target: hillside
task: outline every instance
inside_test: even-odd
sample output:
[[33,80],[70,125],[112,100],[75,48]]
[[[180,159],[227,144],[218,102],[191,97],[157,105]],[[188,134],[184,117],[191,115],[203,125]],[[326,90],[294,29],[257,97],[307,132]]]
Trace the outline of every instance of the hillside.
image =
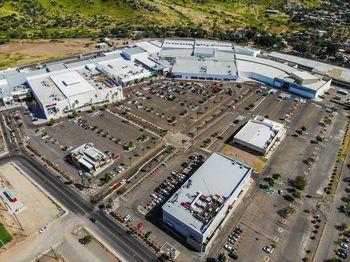
[[[213,33],[214,28],[226,29],[233,28],[256,27],[278,33],[291,27],[288,16],[283,10],[287,0],[224,0],[220,1],[216,0],[72,0],[0,0],[0,38],[25,38],[30,37],[39,38],[62,37],[76,37],[93,36],[114,30],[113,34],[117,35],[117,29],[141,29],[153,27],[169,28],[186,27],[199,27]],[[266,13],[266,9],[277,9],[282,12],[272,16]]]
[[278,50],[279,49],[305,57],[328,61],[345,66],[350,66],[350,0],[0,0],[0,44],[15,39],[47,39],[70,38],[86,38],[104,36],[114,38],[130,38],[134,39],[147,38],[189,37],[194,38],[213,38],[245,44],[252,44],[259,48]]

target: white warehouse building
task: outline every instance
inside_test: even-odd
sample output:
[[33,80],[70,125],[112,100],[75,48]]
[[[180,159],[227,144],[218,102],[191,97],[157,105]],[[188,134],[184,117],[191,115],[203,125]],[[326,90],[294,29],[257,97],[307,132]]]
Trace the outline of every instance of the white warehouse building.
[[163,223],[171,230],[183,237],[187,244],[197,251],[204,251],[209,248],[216,235],[219,226],[228,214],[228,209],[239,197],[241,193],[246,187],[252,172],[252,168],[219,153],[213,153],[203,164],[167,202],[163,206]]
[[277,88],[302,96],[306,98],[313,99],[321,96],[330,88],[332,80],[329,78],[310,73],[284,63],[277,62],[260,56],[260,50],[253,49],[239,46],[235,46],[229,43],[205,40],[172,40],[166,39],[163,42],[158,58],[169,62],[170,66],[171,77],[192,80],[231,81],[242,82],[252,80],[258,81]]
[[249,149],[260,154],[264,155],[268,154],[273,147],[277,141],[281,141],[286,134],[286,130],[283,124],[278,123],[265,118],[261,116],[256,116],[255,118],[248,121],[239,132],[235,135],[232,142]]
[[86,68],[78,71],[52,72],[35,75],[27,78],[27,82],[32,92],[46,119],[63,117],[70,111],[94,104],[105,103],[109,103],[115,101],[123,100],[123,91],[121,86],[119,86],[95,69],[90,70]]

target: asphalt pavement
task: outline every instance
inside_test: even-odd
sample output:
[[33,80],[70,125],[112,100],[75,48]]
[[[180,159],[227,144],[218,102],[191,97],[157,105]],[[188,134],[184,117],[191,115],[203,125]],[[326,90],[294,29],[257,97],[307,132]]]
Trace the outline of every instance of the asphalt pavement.
[[[73,189],[66,185],[49,169],[35,159],[28,155],[26,151],[10,141],[8,137],[9,134],[4,138],[10,153],[0,159],[0,166],[11,161],[15,162],[32,180],[40,186],[54,198],[59,200],[64,207],[71,212],[81,217],[89,218],[94,217],[97,221],[97,223],[89,225],[99,234],[100,239],[111,247],[127,261],[157,261],[157,256],[137,238],[126,233],[125,229],[102,211],[84,199]],[[7,130],[3,123],[1,120],[1,125],[3,130]]]

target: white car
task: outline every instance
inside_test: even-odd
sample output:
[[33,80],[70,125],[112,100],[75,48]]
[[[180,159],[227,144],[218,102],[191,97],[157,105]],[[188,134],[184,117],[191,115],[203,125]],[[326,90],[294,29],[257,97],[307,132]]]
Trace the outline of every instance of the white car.
[[348,249],[348,245],[346,243],[342,243],[341,242],[340,247],[344,249]]
[[120,182],[121,185],[124,185],[126,183],[126,179],[122,179]]
[[39,233],[42,233],[47,230],[47,228],[49,227],[46,226],[42,227],[39,231]]
[[232,252],[234,252],[234,248],[231,246],[227,244],[226,243],[224,247],[227,251]]
[[236,241],[232,238],[228,238],[227,241],[232,244],[235,244]]
[[151,193],[151,197],[155,199],[159,198],[153,193],[152,195]]
[[264,246],[262,249],[263,251],[269,254],[271,254],[272,253],[274,249],[272,247],[268,246]]
[[123,218],[124,222],[128,222],[131,218],[132,217],[128,214]]

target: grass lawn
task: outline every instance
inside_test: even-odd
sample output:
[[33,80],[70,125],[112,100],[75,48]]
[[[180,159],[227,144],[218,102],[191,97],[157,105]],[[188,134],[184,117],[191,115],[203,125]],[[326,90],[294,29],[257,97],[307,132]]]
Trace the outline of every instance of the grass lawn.
[[0,223],[0,245],[1,247],[5,244],[11,241],[12,239],[12,237],[3,224]]

